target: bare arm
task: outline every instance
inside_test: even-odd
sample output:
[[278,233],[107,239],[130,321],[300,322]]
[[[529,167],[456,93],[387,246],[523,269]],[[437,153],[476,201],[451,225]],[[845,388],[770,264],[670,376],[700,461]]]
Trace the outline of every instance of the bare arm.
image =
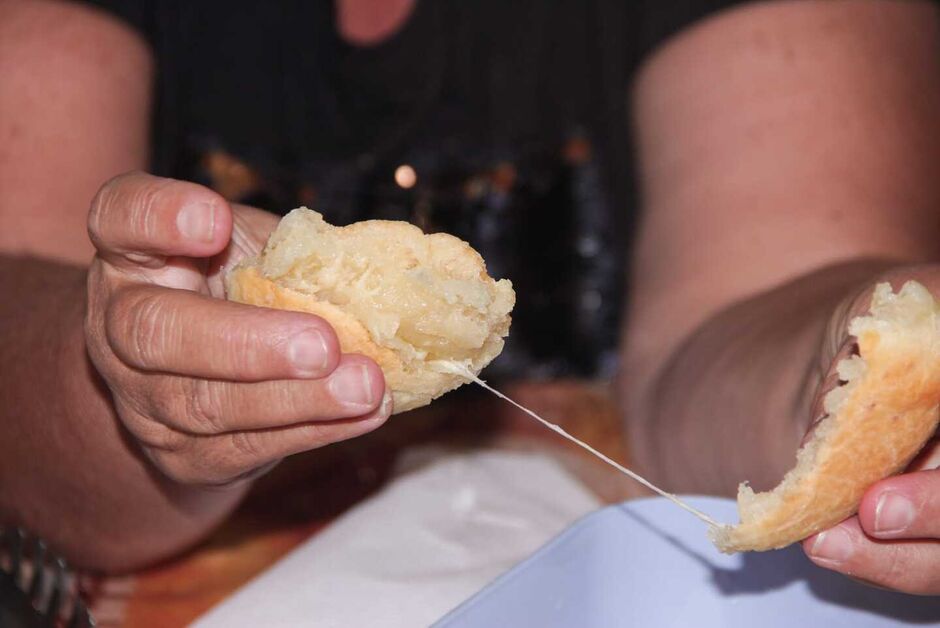
[[[833,364],[850,346],[846,321],[868,307],[868,295],[875,281],[917,279],[940,297],[937,230],[940,211],[940,12],[932,2],[833,1],[755,3],[716,17],[675,38],[649,60],[637,83],[634,102],[645,209],[635,264],[622,379],[629,431],[636,458],[648,473],[674,490],[731,494],[741,479],[769,489],[793,463],[795,449],[819,411],[821,395],[833,382]],[[940,593],[940,526],[940,471],[923,466],[940,453],[937,443],[928,444],[917,466],[868,488],[856,516],[803,542],[805,550],[815,564],[884,586],[922,595]]]
[[111,395],[88,359],[82,327],[85,307],[85,270],[36,258],[7,260],[0,264],[0,284],[9,296],[2,307],[2,362],[5,375],[0,382],[0,396],[4,399],[0,429],[0,519],[21,525],[45,537],[74,563],[87,567],[121,571],[166,556],[197,540],[237,503],[242,490],[210,491],[178,485],[155,472],[123,428],[112,407]]
[[628,401],[628,425],[638,461],[659,479],[676,490],[730,493],[744,478],[766,487],[792,465],[794,452],[811,419],[812,401],[841,339],[827,343],[826,334],[839,316],[838,309],[881,273],[900,264],[936,260],[939,195],[936,168],[940,158],[940,21],[936,7],[924,2],[809,2],[754,3],[713,18],[670,41],[648,61],[635,87],[634,106],[643,187],[644,213],[635,263],[623,382]]
[[256,209],[231,207],[220,196],[200,186],[141,174],[113,175],[145,165],[151,66],[144,45],[117,23],[74,4],[0,0],[0,246],[4,254],[0,262],[0,371],[0,521],[20,524],[43,536],[76,565],[115,571],[128,570],[174,553],[201,537],[234,507],[252,479],[286,456],[374,430],[391,414],[380,369],[365,357],[341,355],[334,331],[320,318],[224,302],[219,268],[257,250],[277,219]]
[[[0,465],[0,515],[46,535],[78,562],[105,567],[123,567],[142,553],[161,554],[198,534],[206,516],[216,516],[234,501],[223,497],[215,512],[189,513],[155,482],[133,448],[127,446],[111,408],[110,396],[87,359],[83,334],[86,269],[94,251],[85,228],[90,200],[103,182],[122,171],[146,168],[148,116],[152,70],[147,48],[130,31],[104,16],[67,3],[6,1],[0,4],[0,181],[0,287],[5,295],[0,330],[3,411]],[[154,546],[155,530],[179,528],[181,536],[165,535],[165,547]],[[141,521],[150,521],[155,527],[142,534]],[[64,519],[75,524],[64,528],[55,523]]]
[[89,202],[103,182],[122,171],[147,168],[149,115],[153,69],[146,44],[127,28],[104,15],[69,3],[34,0],[0,0],[0,201],[0,249],[7,255],[35,255],[85,266],[94,252],[85,228]]
[[[720,15],[677,37],[650,58],[638,81],[634,101],[645,210],[636,256],[622,380],[630,435],[636,458],[648,473],[675,490],[729,493],[745,478],[766,489],[793,463],[794,452],[816,413],[836,358],[848,348],[846,321],[867,307],[867,294],[875,281],[917,279],[940,296],[937,233],[940,202],[940,10],[927,2],[803,2],[757,3]],[[912,472],[880,482],[867,491],[857,516],[804,542],[809,557],[821,566],[903,591],[934,594],[940,591],[940,531],[935,524],[940,506],[940,470]]]

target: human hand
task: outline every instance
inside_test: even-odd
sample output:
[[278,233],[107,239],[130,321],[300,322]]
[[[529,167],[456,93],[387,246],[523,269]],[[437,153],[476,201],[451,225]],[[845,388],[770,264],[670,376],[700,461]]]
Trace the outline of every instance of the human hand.
[[[924,448],[903,474],[877,482],[866,491],[857,514],[830,529],[810,537],[803,542],[804,551],[815,564],[873,585],[909,593],[935,595],[940,593],[940,469],[940,441],[935,437]],[[870,289],[849,300],[836,314],[830,326],[824,356],[829,355],[830,372],[816,396],[816,412],[820,414],[822,395],[837,383],[833,365],[849,354],[852,345],[845,332],[849,320],[866,311],[870,293]],[[887,278],[897,289],[906,279],[915,279],[925,285],[935,294],[940,283],[940,271],[930,265],[893,271]]]
[[247,207],[232,207],[214,192],[195,184],[133,173],[117,177],[103,186],[92,203],[88,221],[89,232],[97,252],[88,272],[85,335],[89,357],[112,393],[116,414],[131,438],[163,475],[183,484],[228,486],[256,476],[284,457],[369,432],[382,424],[392,411],[381,370],[372,360],[360,355],[342,354],[334,331],[326,321],[310,314],[253,307],[223,300],[222,269],[258,252],[279,220],[273,215]]
[[904,474],[882,480],[867,490],[857,514],[831,529],[804,540],[803,546],[808,556],[816,564],[870,584],[910,593],[933,595],[940,594],[940,470],[935,469],[940,462],[940,444],[935,438],[927,446],[914,464]]

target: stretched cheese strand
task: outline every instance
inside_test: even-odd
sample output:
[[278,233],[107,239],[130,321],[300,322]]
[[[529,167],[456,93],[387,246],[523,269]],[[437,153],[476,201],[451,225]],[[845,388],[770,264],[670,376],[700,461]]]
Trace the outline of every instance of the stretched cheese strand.
[[618,463],[586,443],[576,438],[557,425],[552,423],[490,386],[471,372],[468,368],[459,362],[440,360],[432,363],[433,367],[441,371],[461,376],[473,382],[516,407],[536,420],[546,427],[559,434],[566,439],[588,451],[595,456],[629,477],[669,500],[681,508],[689,512],[708,525],[716,528],[727,527],[727,524],[719,523],[706,514],[683,502],[674,495],[665,491],[654,485],[646,479]]

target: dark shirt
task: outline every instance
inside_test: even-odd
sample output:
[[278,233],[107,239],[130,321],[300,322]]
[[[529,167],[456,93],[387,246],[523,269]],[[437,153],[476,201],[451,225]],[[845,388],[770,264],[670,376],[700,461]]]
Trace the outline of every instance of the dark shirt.
[[[420,0],[404,28],[383,44],[367,48],[346,45],[336,34],[331,0],[243,1],[95,0],[136,27],[152,47],[158,66],[151,168],[155,173],[205,183],[232,199],[282,213],[304,203],[338,225],[369,218],[410,220],[428,231],[445,230],[470,242],[485,258],[491,275],[511,278],[519,297],[506,350],[487,372],[491,375],[547,376],[608,374],[614,364],[626,278],[627,253],[635,212],[627,106],[629,82],[638,65],[657,45],[690,23],[733,2],[725,0],[675,2],[603,0]],[[417,175],[412,188],[398,184],[394,173],[404,165]]]

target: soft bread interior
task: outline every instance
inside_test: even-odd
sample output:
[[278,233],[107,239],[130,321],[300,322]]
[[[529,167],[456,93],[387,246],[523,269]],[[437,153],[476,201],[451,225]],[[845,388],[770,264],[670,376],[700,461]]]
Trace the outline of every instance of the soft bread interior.
[[416,227],[405,222],[367,221],[339,228],[326,223],[319,213],[300,207],[281,220],[261,256],[244,261],[226,276],[229,299],[259,305],[312,312],[327,319],[336,330],[344,351],[363,353],[375,359],[382,368],[393,395],[395,413],[423,405],[464,382],[463,378],[431,368],[428,364],[443,360],[456,361],[477,373],[501,352],[515,297],[509,280],[494,281],[487,273],[482,258],[467,243],[447,234],[424,234]]
[[741,523],[736,526],[722,526],[709,530],[714,544],[724,552],[778,549],[830,527],[856,513],[865,490],[874,483],[904,469],[937,429],[940,392],[940,350],[937,303],[924,286],[911,280],[895,295],[888,284],[879,284],[874,292],[870,314],[852,320],[848,332],[857,339],[859,354],[840,362],[837,367],[842,385],[830,391],[824,400],[827,415],[816,428],[810,440],[798,451],[796,464],[773,491],[756,493],[745,483],[739,487],[738,506]]

